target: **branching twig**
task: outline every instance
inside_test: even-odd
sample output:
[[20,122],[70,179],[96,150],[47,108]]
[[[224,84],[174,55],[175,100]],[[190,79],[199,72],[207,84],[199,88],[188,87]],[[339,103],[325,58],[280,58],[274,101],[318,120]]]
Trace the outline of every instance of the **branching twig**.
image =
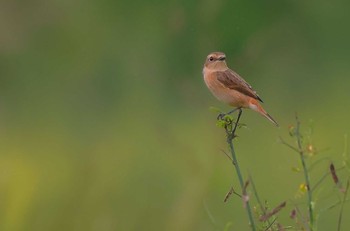
[[285,140],[281,137],[278,138],[280,138],[280,142],[293,150],[299,153],[299,150],[295,147],[284,141]]
[[224,202],[227,202],[231,195],[234,194],[241,198],[242,198],[242,195],[238,194],[234,189],[232,186],[226,195],[225,194]]

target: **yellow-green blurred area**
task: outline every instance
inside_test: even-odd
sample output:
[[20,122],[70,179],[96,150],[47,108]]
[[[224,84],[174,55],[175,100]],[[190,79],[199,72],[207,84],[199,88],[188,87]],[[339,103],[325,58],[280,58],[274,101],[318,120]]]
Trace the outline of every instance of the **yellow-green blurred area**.
[[[232,185],[239,192],[239,186],[233,165],[223,153],[227,151],[225,131],[216,126],[216,113],[208,109],[212,106],[228,111],[229,107],[218,102],[207,89],[203,81],[202,69],[205,58],[212,51],[226,52],[228,65],[235,70],[253,86],[264,101],[264,108],[281,124],[279,129],[257,113],[245,110],[241,122],[249,126],[239,130],[235,145],[239,162],[245,178],[250,174],[253,178],[261,199],[268,202],[271,209],[286,199],[287,207],[280,212],[278,221],[285,226],[296,225],[289,215],[295,204],[306,217],[306,195],[300,195],[299,186],[304,183],[303,173],[291,170],[301,167],[298,154],[279,142],[280,135],[293,145],[294,141],[288,136],[288,125],[295,123],[294,114],[298,111],[303,131],[307,131],[312,119],[313,138],[305,138],[305,145],[309,142],[319,150],[314,158],[323,159],[311,173],[311,184],[315,184],[329,169],[331,161],[339,168],[343,167],[345,141],[344,137],[350,130],[350,58],[349,1],[304,1],[300,0],[264,1],[222,0],[182,1],[42,0],[23,1],[15,0],[0,1],[0,230],[8,231],[27,230],[170,230],[249,230],[248,221],[241,199],[234,195],[226,204],[222,201]],[[318,230],[336,230],[341,206],[327,209],[343,197],[328,174],[314,195],[315,211],[318,216]],[[348,202],[344,206],[342,229],[350,229],[350,206]],[[350,172],[344,168],[337,173],[344,186]],[[254,198],[249,185],[250,197]]]

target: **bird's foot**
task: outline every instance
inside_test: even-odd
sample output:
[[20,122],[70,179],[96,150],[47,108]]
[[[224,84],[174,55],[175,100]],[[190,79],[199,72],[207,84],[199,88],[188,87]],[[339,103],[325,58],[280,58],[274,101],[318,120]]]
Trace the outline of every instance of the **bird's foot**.
[[223,120],[226,115],[226,113],[221,113],[217,116],[217,120]]

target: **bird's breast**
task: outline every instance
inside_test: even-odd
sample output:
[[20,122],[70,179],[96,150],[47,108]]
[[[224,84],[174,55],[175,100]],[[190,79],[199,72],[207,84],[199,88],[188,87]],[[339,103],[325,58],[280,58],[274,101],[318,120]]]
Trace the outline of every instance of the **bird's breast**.
[[217,99],[225,103],[235,107],[247,107],[248,105],[248,97],[245,95],[233,89],[231,89],[225,86],[219,81],[218,80],[216,75],[215,72],[211,72],[207,70],[204,67],[203,71],[204,81],[208,88]]

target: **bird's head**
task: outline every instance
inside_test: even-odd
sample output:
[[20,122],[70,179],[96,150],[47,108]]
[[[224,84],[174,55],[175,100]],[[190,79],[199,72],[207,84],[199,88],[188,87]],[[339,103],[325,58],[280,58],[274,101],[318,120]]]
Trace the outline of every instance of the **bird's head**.
[[226,56],[224,53],[220,52],[213,52],[208,55],[205,62],[204,67],[211,70],[223,70],[227,69],[227,66],[225,60],[226,60]]

